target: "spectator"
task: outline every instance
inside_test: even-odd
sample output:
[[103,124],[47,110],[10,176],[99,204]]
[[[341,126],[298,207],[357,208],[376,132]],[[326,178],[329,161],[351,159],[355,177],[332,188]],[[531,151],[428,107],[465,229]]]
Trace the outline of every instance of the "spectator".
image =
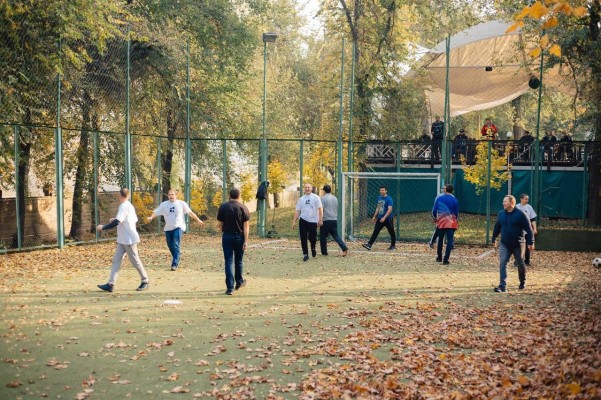
[[493,124],[491,119],[487,118],[484,125],[481,130],[481,135],[483,139],[488,140],[495,140],[498,133],[498,131],[497,127]]
[[436,115],[435,120],[431,127],[432,139],[432,150],[431,154],[434,160],[440,160],[441,154],[441,145],[444,135],[444,122],[440,121],[440,116]]

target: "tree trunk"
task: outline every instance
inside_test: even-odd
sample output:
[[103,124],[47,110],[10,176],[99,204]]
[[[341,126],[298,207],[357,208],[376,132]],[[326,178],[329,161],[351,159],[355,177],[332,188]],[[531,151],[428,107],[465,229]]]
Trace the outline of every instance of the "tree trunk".
[[[89,232],[94,234],[96,230],[96,193],[97,187],[94,186],[94,175],[99,177],[99,171],[98,167],[92,171],[92,177],[88,181],[88,192],[90,204],[90,228]],[[95,110],[92,120],[92,130],[94,131],[93,136],[100,130],[100,118],[99,114]],[[96,144],[100,147],[100,142]],[[92,152],[94,152],[95,148],[92,148]]]
[[[601,63],[598,57],[592,56],[590,61],[592,76],[591,83],[596,86],[596,90],[591,90],[595,97],[591,103],[596,105],[595,109],[596,113],[594,132],[594,140],[591,144],[590,155],[591,153],[590,164],[588,214],[589,222],[595,225],[601,225],[601,107],[599,106],[601,85],[599,81],[601,77]],[[590,14],[590,19],[589,23],[591,46],[597,49],[601,34],[601,2],[596,0],[591,3],[589,8]],[[599,54],[598,50],[591,54]]]
[[162,174],[162,191],[163,197],[162,201],[168,198],[168,193],[171,188],[171,177],[173,157],[174,141],[177,128],[177,119],[174,111],[170,109],[167,113],[167,129],[168,145],[161,158]]
[[601,114],[598,114],[596,120],[595,130],[596,134],[596,139],[590,143],[591,148],[589,149],[590,155],[590,160],[589,169],[590,173],[589,178],[588,203],[588,219],[591,224],[596,225],[601,225]]
[[79,146],[77,150],[76,160],[77,160],[72,207],[72,220],[69,237],[75,240],[81,240],[82,232],[83,205],[84,195],[84,189],[86,186],[87,171],[89,162],[89,141],[91,122],[91,110],[93,101],[87,90],[84,90],[81,107],[82,113],[82,125]]
[[32,145],[31,141],[31,137],[25,139],[21,134],[19,137],[18,149],[19,153],[19,162],[17,166],[17,172],[19,179],[19,184],[16,189],[16,195],[19,201],[19,209],[17,214],[21,228],[20,232],[17,230],[13,236],[12,248],[17,248],[19,239],[24,246],[25,216],[25,209],[26,211],[25,203],[28,185],[28,180],[30,165],[30,158]]
[[520,96],[511,101],[511,106],[514,111],[513,121],[513,125],[512,132],[513,130],[514,139],[517,140],[521,138],[523,134],[524,129],[519,123],[522,117],[521,96]]

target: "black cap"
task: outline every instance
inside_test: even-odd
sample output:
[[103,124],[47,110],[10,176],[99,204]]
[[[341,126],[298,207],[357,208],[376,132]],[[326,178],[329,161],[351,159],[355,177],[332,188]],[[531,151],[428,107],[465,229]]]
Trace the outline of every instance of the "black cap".
[[463,128],[459,130],[460,133],[464,133],[465,131]]

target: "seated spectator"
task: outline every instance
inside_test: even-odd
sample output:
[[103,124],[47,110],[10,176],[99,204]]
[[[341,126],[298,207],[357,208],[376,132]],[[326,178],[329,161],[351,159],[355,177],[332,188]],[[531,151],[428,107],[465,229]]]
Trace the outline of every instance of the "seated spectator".
[[558,152],[558,160],[564,160],[564,154],[566,160],[573,160],[573,140],[571,136],[568,132],[564,132],[562,137],[559,141]]
[[520,156],[519,158],[525,161],[529,161],[532,157],[532,145],[534,138],[527,129],[525,130],[522,137],[519,140],[519,150]]
[[461,156],[465,157],[466,156],[468,136],[465,133],[465,131],[462,127],[454,139],[453,144],[453,158],[460,160]]
[[553,161],[553,154],[555,150],[555,146],[557,142],[557,138],[555,135],[553,130],[549,130],[551,131],[547,131],[547,135],[541,140],[541,145],[544,152],[545,158],[548,161]]

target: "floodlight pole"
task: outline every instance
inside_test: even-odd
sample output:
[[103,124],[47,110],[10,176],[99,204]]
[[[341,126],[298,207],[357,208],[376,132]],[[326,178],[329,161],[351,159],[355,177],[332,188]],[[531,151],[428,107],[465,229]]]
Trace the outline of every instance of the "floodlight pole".
[[[337,174],[336,191],[338,192],[338,196],[340,196],[340,190],[339,190],[342,179],[342,164],[343,151],[342,147],[343,121],[344,83],[344,55],[345,39],[343,36],[342,40],[341,55],[341,66],[340,89],[339,116],[339,131],[337,143]],[[337,216],[338,220],[342,220],[342,204],[339,204],[337,212]],[[340,230],[338,233],[341,234]]]
[[[184,201],[188,204],[190,204],[191,198],[191,151],[190,128],[191,113],[190,102],[190,40],[188,37],[186,48],[186,133],[185,156],[185,168],[184,191]],[[189,231],[190,225],[190,218],[186,213],[185,218],[186,229]]]
[[442,179],[442,186],[444,186],[450,178],[450,172],[447,163],[447,143],[450,113],[450,106],[449,108],[450,100],[449,75],[450,63],[450,42],[451,38],[449,33],[446,39],[446,75],[445,92],[443,136],[440,150],[442,154],[441,157],[441,165],[440,167]]
[[[262,129],[259,150],[260,163],[259,170],[259,185],[263,182],[267,180],[267,151],[266,128],[266,76],[267,54],[267,42],[275,42],[277,38],[277,34],[273,33],[262,33],[263,49],[264,66],[263,71],[263,87],[262,110]],[[265,237],[266,211],[266,199],[258,199],[259,205],[259,220],[257,225],[259,237]]]

